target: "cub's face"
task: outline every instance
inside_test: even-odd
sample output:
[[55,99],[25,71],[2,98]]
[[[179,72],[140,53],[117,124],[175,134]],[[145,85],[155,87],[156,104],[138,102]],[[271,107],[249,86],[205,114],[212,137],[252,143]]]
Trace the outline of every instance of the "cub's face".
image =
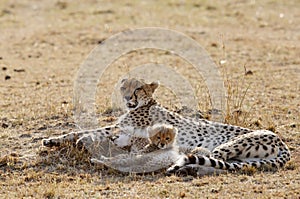
[[158,88],[159,84],[158,82],[153,82],[149,84],[146,83],[142,80],[138,80],[134,78],[129,78],[131,79],[124,79],[121,81],[121,85],[120,89],[122,97],[126,103],[126,107],[130,110],[135,109],[142,106],[147,105],[152,99],[154,91]]
[[175,143],[176,139],[177,131],[175,128],[171,127],[161,126],[157,126],[159,127],[150,128],[149,131],[149,139],[150,143],[155,145],[159,148],[164,149],[170,147]]

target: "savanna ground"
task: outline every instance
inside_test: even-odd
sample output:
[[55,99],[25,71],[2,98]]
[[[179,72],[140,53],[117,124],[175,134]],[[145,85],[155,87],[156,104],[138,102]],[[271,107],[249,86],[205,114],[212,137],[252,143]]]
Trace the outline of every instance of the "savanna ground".
[[[196,3],[192,1],[99,1],[95,0],[81,1],[23,0],[1,0],[0,5],[0,166],[0,198],[175,198],[299,198],[300,192],[300,147],[300,1],[200,1]],[[276,172],[253,172],[246,174],[237,173],[197,178],[189,177],[166,177],[161,173],[142,175],[124,174],[99,166],[91,165],[85,155],[73,150],[61,149],[44,149],[41,145],[41,138],[62,134],[79,128],[73,120],[73,85],[77,70],[92,49],[99,43],[114,34],[127,29],[149,26],[169,28],[185,33],[203,46],[218,65],[223,74],[229,95],[226,122],[256,129],[268,129],[277,133],[289,146],[293,157],[287,167]],[[115,118],[102,113],[110,109],[110,95],[114,85],[123,74],[142,63],[157,62],[170,65],[184,75],[199,92],[199,108],[204,112],[210,108],[207,92],[200,76],[195,73],[190,65],[178,58],[174,58],[167,53],[146,50],[129,54],[116,61],[105,73],[107,78],[100,79],[97,95],[97,109],[99,116],[99,126],[113,122]],[[172,103],[169,93],[165,94],[160,91],[155,97],[162,103],[168,105]]]

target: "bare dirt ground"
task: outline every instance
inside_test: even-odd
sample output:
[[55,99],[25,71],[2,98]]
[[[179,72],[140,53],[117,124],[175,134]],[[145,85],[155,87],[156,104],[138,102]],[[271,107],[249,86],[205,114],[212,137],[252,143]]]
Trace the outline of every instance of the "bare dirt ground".
[[[300,2],[296,0],[292,1],[200,1],[196,3],[189,1],[100,1],[94,0],[78,1],[1,0],[0,5],[0,185],[0,198],[181,198],[299,198],[300,192],[300,147]],[[55,150],[46,150],[41,147],[41,138],[57,135],[78,129],[73,119],[73,84],[77,70],[92,49],[99,43],[113,34],[131,28],[138,28],[147,26],[163,27],[183,32],[201,44],[218,64],[226,79],[225,83],[229,93],[229,110],[226,118],[226,122],[256,129],[267,129],[277,132],[290,147],[292,154],[292,159],[285,169],[275,172],[257,172],[250,174],[230,174],[197,178],[172,176],[166,178],[163,174],[135,175],[123,174],[104,168],[91,165],[83,154],[65,149]],[[115,63],[104,73],[108,76],[100,81],[97,96],[97,109],[99,113],[107,110],[113,83],[117,81],[122,72],[129,71],[131,67],[157,58],[158,54],[151,51],[127,55]],[[195,77],[192,70],[185,70],[180,61],[169,59],[166,54],[162,61],[172,61],[174,67],[183,70],[194,87],[201,81],[201,77]],[[98,120],[102,126],[116,119],[102,115]],[[157,95],[158,100],[168,105],[168,96]],[[200,103],[200,107],[204,112],[209,109],[208,103]],[[207,102],[207,95],[203,94],[203,102]]]

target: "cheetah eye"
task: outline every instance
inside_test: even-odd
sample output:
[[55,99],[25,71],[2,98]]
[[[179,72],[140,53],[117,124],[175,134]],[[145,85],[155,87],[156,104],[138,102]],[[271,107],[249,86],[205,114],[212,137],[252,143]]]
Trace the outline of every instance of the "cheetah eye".
[[157,139],[160,140],[160,136],[157,136]]
[[167,136],[166,140],[170,140],[169,136],[168,138]]
[[135,89],[134,93],[136,96],[137,92],[139,92],[141,89],[142,91],[142,88],[138,88],[136,89]]

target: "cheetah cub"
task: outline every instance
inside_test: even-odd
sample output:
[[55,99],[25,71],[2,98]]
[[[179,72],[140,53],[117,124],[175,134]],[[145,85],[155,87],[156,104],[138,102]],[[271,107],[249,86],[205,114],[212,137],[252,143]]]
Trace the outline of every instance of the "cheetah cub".
[[161,149],[169,149],[174,148],[175,150],[176,146],[177,128],[176,128],[171,125],[161,124],[157,124],[155,125],[147,128],[148,137],[149,144],[144,147],[141,152],[144,153],[148,153]]
[[[176,143],[177,129],[171,125],[161,124],[157,124],[147,128],[148,143],[144,147],[137,151],[130,151],[130,153],[122,154],[112,157],[108,157],[102,156],[98,159],[94,158],[91,159],[91,162],[98,164],[103,164],[109,167],[117,170],[122,172],[137,173],[146,173],[156,171],[164,168],[168,165],[174,164],[181,156],[178,149]],[[133,143],[133,145],[140,145],[136,139]]]

